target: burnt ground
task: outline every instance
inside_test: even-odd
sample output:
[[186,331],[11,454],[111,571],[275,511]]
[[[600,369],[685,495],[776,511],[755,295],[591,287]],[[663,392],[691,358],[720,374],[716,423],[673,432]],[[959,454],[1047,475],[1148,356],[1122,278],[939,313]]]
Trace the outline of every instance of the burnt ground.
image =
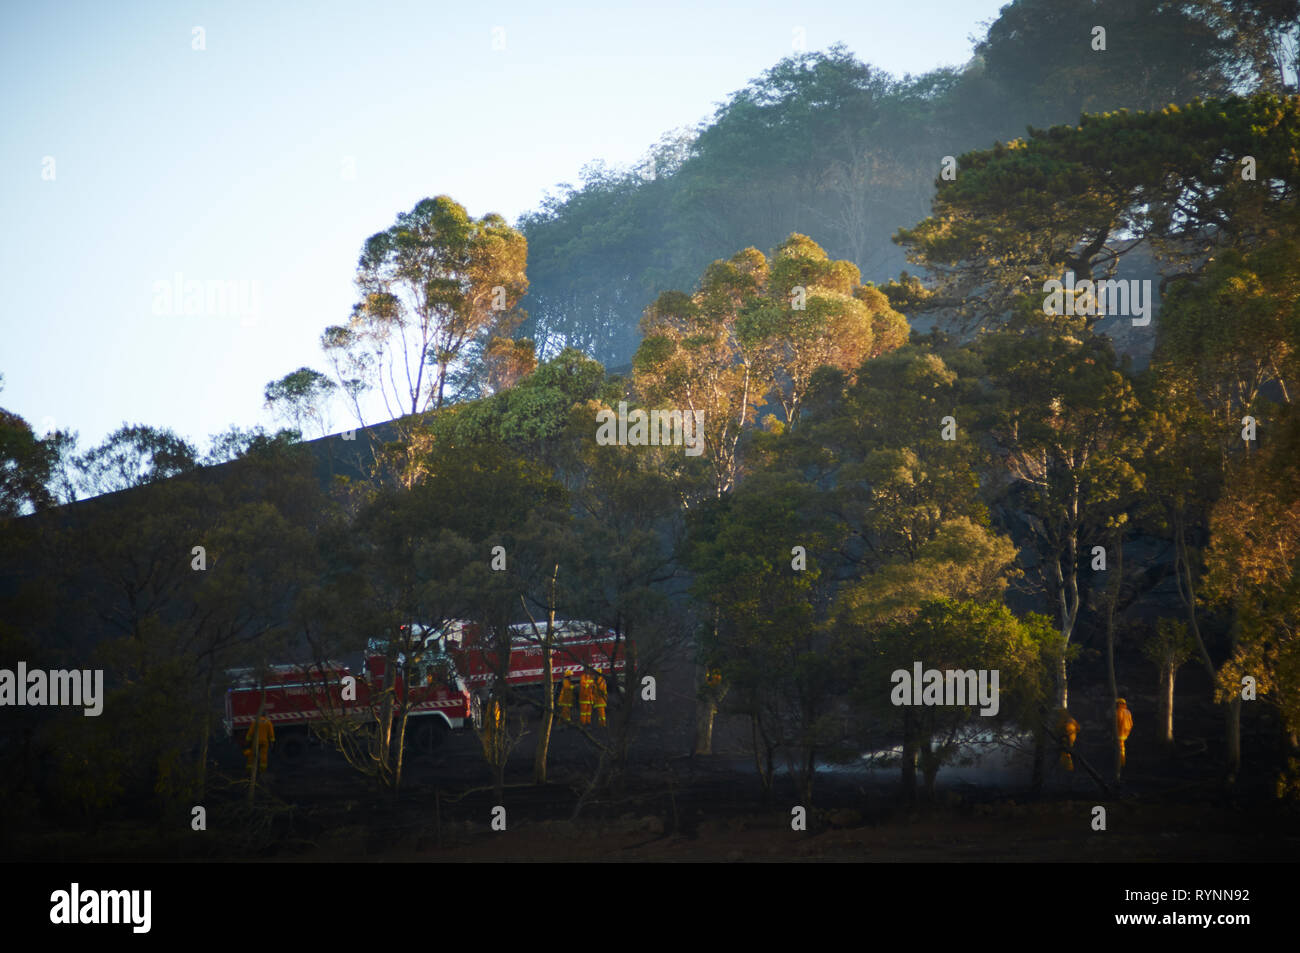
[[[748,720],[738,715],[718,715],[713,756],[691,757],[693,704],[688,672],[664,673],[656,703],[644,705],[626,769],[613,787],[588,797],[574,816],[598,764],[596,749],[576,727],[559,727],[552,738],[549,783],[541,788],[531,782],[538,718],[525,720],[526,733],[511,757],[500,803],[474,734],[454,732],[435,753],[409,757],[401,798],[385,794],[333,752],[317,744],[292,763],[274,753],[255,807],[248,807],[240,751],[230,740],[214,744],[205,832],[191,831],[189,810],[160,824],[142,804],[138,817],[88,829],[51,818],[44,827],[20,832],[1,852],[10,859],[79,860],[445,861],[512,860],[645,861],[1287,861],[1300,856],[1300,808],[1273,796],[1280,732],[1264,704],[1246,705],[1243,716],[1243,772],[1230,795],[1221,783],[1223,713],[1208,702],[1208,682],[1190,667],[1180,676],[1174,752],[1155,743],[1156,696],[1121,683],[1136,718],[1123,784],[1104,795],[1082,769],[1068,774],[1052,759],[1044,792],[1030,796],[1028,756],[1000,767],[948,767],[939,773],[935,801],[912,806],[901,802],[898,765],[869,769],[862,764],[830,766],[817,776],[805,832],[791,830],[791,809],[800,802],[783,768],[765,804],[751,755]],[[1082,725],[1076,751],[1104,775],[1109,776],[1109,701],[1102,692],[1071,694],[1071,711]],[[1107,830],[1092,830],[1093,807],[1107,808]],[[489,826],[496,804],[506,807],[506,831]]]
[[[874,771],[838,766],[818,776],[806,832],[790,829],[795,787],[783,773],[765,805],[739,718],[719,717],[715,756],[690,757],[689,720],[665,705],[665,720],[648,719],[618,790],[589,799],[576,819],[573,812],[597,764],[594,749],[575,728],[560,728],[553,737],[550,783],[542,788],[531,783],[535,719],[510,761],[502,803],[508,813],[505,832],[489,826],[496,797],[475,736],[454,733],[437,752],[411,759],[400,801],[377,791],[336,753],[317,746],[295,763],[274,760],[256,809],[248,808],[238,780],[242,759],[232,743],[218,748],[206,833],[190,832],[187,816],[161,830],[156,823],[122,822],[93,832],[34,832],[14,845],[13,854],[49,860],[476,861],[1109,861],[1287,861],[1300,856],[1300,810],[1273,797],[1268,772],[1247,772],[1229,797],[1216,776],[1218,713],[1211,705],[1188,702],[1178,724],[1184,735],[1176,753],[1169,755],[1139,735],[1131,741],[1125,783],[1105,796],[1081,770],[1069,775],[1054,764],[1043,796],[1027,795],[1028,769],[972,780],[969,772],[946,781],[941,771],[935,802],[909,806],[900,802],[897,768]],[[1092,708],[1105,708],[1104,700],[1078,696],[1071,705],[1084,727],[1078,751],[1100,770],[1107,764],[1107,750]],[[1273,734],[1264,718],[1245,722],[1244,747],[1247,764]],[[1093,806],[1107,807],[1107,830],[1092,830]],[[1129,700],[1143,713],[1149,700],[1137,694]]]

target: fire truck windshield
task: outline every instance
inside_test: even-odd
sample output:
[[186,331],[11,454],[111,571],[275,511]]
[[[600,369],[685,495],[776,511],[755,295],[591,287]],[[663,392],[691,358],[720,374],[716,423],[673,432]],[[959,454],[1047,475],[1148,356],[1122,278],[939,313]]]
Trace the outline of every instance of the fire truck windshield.
[[415,683],[428,685],[441,684],[455,686],[460,676],[452,658],[446,651],[445,643],[440,633],[429,627],[420,625],[402,626],[402,638],[395,641],[381,638],[370,638],[367,643],[367,653],[394,659],[398,667],[407,671],[407,675]]

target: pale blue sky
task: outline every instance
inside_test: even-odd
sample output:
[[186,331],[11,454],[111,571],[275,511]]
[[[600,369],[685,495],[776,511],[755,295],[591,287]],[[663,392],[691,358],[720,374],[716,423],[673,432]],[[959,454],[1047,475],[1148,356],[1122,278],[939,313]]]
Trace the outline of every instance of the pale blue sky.
[[[5,292],[0,404],[26,418],[40,434],[53,427],[79,430],[83,450],[125,421],[171,427],[200,444],[229,425],[271,424],[260,397],[266,382],[305,364],[328,370],[317,343],[324,326],[345,321],[354,300],[353,277],[362,242],[425,196],[448,193],[476,216],[495,210],[512,221],[591,160],[633,164],[661,134],[708,117],[717,103],[793,51],[794,30],[802,26],[810,51],[843,41],[859,59],[897,74],[965,63],[981,22],[995,17],[1004,0],[730,4],[661,2],[628,9],[592,4],[389,2],[110,2],[6,4],[0,14],[0,264]],[[154,282],[172,283],[178,272],[184,281],[236,281],[258,291],[256,315],[155,313]],[[494,26],[504,30],[504,50],[493,50]],[[194,27],[202,27],[205,50],[194,50]],[[349,425],[340,407],[334,429]]]

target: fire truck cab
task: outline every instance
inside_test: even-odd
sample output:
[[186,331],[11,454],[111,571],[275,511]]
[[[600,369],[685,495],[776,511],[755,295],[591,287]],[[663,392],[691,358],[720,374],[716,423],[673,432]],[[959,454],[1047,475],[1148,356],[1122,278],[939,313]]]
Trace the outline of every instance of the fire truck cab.
[[260,676],[254,668],[228,671],[230,686],[226,694],[224,725],[229,736],[240,743],[260,711],[274,726],[277,738],[276,748],[281,757],[292,758],[302,754],[310,736],[310,727],[337,717],[365,721],[379,717],[382,693],[391,686],[395,697],[409,704],[408,737],[415,750],[431,751],[443,742],[448,732],[479,723],[481,718],[465,680],[457,674],[453,665],[428,653],[418,653],[409,662],[400,652],[392,679],[388,678],[387,644],[373,639],[369,644],[362,672],[354,673],[340,661],[269,666]]

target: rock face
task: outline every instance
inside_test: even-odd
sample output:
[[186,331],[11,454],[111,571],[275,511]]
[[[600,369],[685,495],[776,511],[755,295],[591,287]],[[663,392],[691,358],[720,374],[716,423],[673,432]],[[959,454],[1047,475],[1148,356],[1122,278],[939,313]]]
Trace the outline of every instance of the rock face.
[[[1134,370],[1142,370],[1149,364],[1154,350],[1163,299],[1160,289],[1161,280],[1176,269],[1158,261],[1147,245],[1141,245],[1119,257],[1114,275],[1098,274],[1098,280],[1109,279],[1129,283],[1142,282],[1139,300],[1150,309],[1150,323],[1134,325],[1134,318],[1143,319],[1132,313],[1101,316],[1095,319],[1094,330],[1111,339],[1118,355],[1129,358]],[[911,327],[918,333],[925,334],[934,326],[959,342],[970,341],[975,333],[961,327],[950,311],[936,311],[907,316]]]
[[1144,369],[1149,363],[1154,350],[1162,302],[1160,265],[1147,247],[1143,246],[1134,249],[1119,260],[1115,278],[1123,280],[1149,282],[1142,300],[1149,301],[1151,310],[1150,323],[1144,326],[1134,325],[1132,316],[1122,315],[1099,318],[1094,329],[1112,339],[1117,353],[1130,359],[1135,370]]

